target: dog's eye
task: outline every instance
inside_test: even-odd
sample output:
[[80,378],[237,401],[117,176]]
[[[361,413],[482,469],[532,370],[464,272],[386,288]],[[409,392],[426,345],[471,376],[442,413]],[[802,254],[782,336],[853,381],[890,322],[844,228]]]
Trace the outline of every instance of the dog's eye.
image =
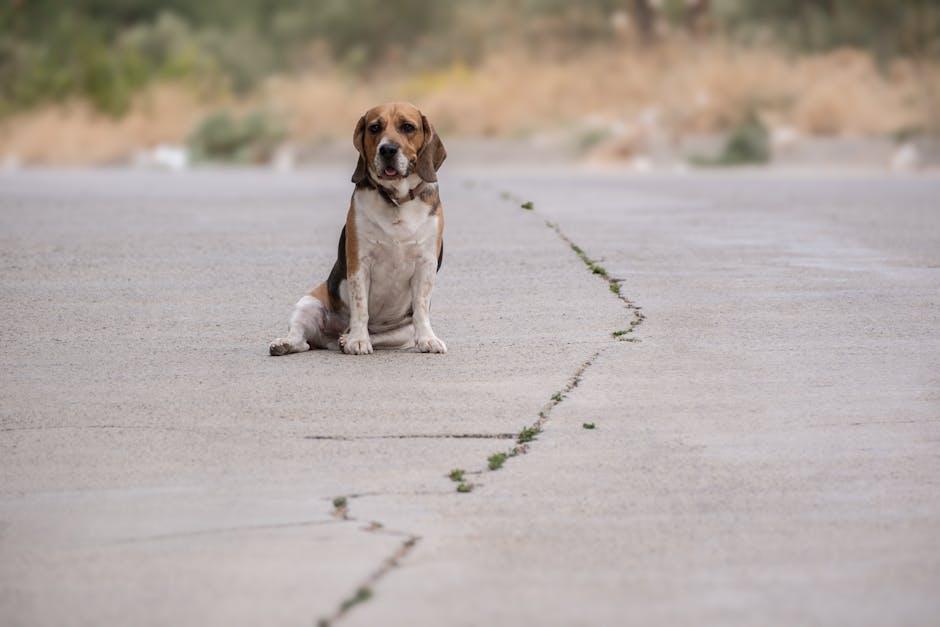
[[378,123],[374,123],[370,125],[369,124],[368,130],[372,133],[377,133],[381,131],[381,125]]
[[401,125],[400,130],[407,134],[413,133],[417,129],[413,124],[406,122]]

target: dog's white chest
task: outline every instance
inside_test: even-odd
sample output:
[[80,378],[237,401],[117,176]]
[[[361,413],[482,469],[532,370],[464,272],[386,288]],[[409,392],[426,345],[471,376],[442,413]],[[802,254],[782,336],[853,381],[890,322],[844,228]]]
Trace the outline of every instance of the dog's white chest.
[[359,257],[370,270],[369,306],[370,326],[393,326],[399,323],[406,323],[411,314],[412,298],[412,280],[418,260],[436,256],[437,244],[437,216],[431,214],[431,208],[419,199],[412,200],[397,207],[390,205],[379,197],[374,191],[370,190],[356,193],[356,225]]

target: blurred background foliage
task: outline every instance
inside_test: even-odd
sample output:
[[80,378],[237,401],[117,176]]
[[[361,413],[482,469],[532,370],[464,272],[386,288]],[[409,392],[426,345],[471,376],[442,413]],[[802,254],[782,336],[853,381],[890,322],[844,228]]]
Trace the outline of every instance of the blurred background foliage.
[[882,62],[897,56],[937,57],[940,38],[940,1],[936,0],[606,0],[465,0],[449,2],[438,0],[126,0],[4,0],[0,15],[0,115],[73,96],[84,96],[100,110],[116,116],[126,112],[136,91],[146,84],[159,79],[187,80],[204,93],[248,94],[269,75],[304,69],[324,57],[354,76],[367,75],[378,66],[441,67],[458,62],[472,65],[494,48],[512,43],[559,55],[572,48],[611,40],[627,22],[643,44],[652,46],[667,28],[752,41],[773,41],[796,51],[821,51],[849,45],[869,50]]
[[191,159],[255,163],[318,149],[346,136],[354,114],[377,102],[401,99],[417,102],[447,135],[541,141],[550,135],[585,158],[641,161],[650,155],[684,152],[683,142],[711,138],[715,156],[697,160],[709,164],[764,163],[783,145],[796,146],[806,138],[890,138],[898,143],[940,136],[940,0],[394,0],[0,0],[0,160],[27,163],[124,163],[160,146],[185,147]]
[[286,131],[279,120],[263,111],[255,111],[240,117],[226,110],[213,113],[202,120],[188,138],[187,144],[192,152],[192,160],[197,161],[208,161],[247,164],[265,163],[271,160],[279,144],[286,137]]

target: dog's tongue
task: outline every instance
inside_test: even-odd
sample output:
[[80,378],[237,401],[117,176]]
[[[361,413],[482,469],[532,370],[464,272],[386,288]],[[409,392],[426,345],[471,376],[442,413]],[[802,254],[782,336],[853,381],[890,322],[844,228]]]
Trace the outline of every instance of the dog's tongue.
[[393,168],[389,167],[384,170],[384,174],[387,176],[394,176],[397,174],[397,170]]

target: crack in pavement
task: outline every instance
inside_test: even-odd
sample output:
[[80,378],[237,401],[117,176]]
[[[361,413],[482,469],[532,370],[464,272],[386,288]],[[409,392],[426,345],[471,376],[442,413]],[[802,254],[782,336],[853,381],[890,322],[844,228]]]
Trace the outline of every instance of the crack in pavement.
[[[579,385],[585,372],[603,352],[611,346],[605,346],[595,352],[579,366],[560,391],[555,393],[539,412],[535,421],[523,429],[517,437],[517,444],[505,452],[496,453],[488,458],[488,467],[491,472],[500,469],[505,460],[527,453],[529,449],[529,442],[534,441],[548,420],[553,409],[563,401],[566,395]],[[457,487],[458,492],[466,493],[472,491],[474,484],[460,481]],[[467,474],[482,475],[486,472],[486,467],[478,470],[463,471]]]
[[561,229],[558,224],[545,219],[545,225],[554,231],[559,238],[568,245],[571,249],[593,273],[606,281],[611,292],[622,301],[626,309],[630,312],[631,317],[626,328],[612,331],[612,336],[621,341],[635,342],[640,341],[633,336],[633,331],[645,320],[645,315],[640,307],[620,292],[623,279],[611,277],[605,268],[596,261],[587,256],[583,249],[573,242]]
[[[416,534],[387,528],[381,523],[377,521],[370,521],[366,526],[359,529],[366,533],[374,533],[405,538],[391,555],[383,560],[378,567],[356,586],[354,592],[342,600],[336,609],[330,615],[320,618],[317,622],[317,627],[329,627],[339,620],[356,606],[369,600],[373,594],[373,588],[394,569],[400,565],[400,561],[410,553],[421,538]],[[349,514],[348,498],[362,495],[339,496],[333,499],[334,509],[332,514],[338,521],[347,522],[360,522]]]
[[[561,390],[555,393],[539,412],[535,421],[520,432],[517,437],[517,444],[507,451],[494,453],[487,460],[487,467],[477,470],[466,471],[456,468],[450,475],[453,481],[458,482],[457,491],[461,493],[470,493],[474,487],[473,483],[463,481],[463,474],[483,475],[487,468],[491,471],[499,470],[507,460],[527,452],[531,441],[535,440],[547,421],[553,409],[564,400],[565,396],[578,386],[585,372],[603,352],[611,346],[604,346],[596,351],[584,362],[580,365]],[[622,293],[621,286],[623,279],[612,277],[606,268],[593,259],[565,233],[558,224],[547,219],[535,209],[533,201],[522,202],[521,198],[510,192],[504,191],[499,196],[504,200],[518,205],[524,210],[532,213],[542,219],[546,227],[550,228],[562,242],[566,244],[593,274],[606,282],[611,293],[621,301],[630,316],[626,327],[612,331],[611,336],[618,341],[639,342],[634,333],[646,318],[642,308]],[[459,473],[455,479],[454,473]]]

